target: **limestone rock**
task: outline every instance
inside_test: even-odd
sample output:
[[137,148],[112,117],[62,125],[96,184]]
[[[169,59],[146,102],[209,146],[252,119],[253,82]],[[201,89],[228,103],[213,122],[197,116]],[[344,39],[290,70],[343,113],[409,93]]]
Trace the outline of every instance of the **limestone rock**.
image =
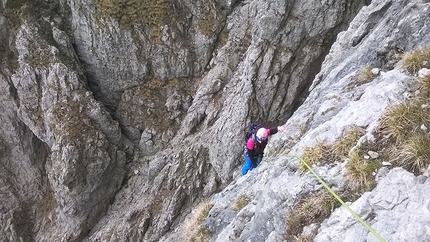
[[[430,236],[426,231],[426,226],[430,225],[428,205],[428,199],[420,192],[424,189],[430,188],[430,183],[428,179],[423,183],[418,181],[418,178],[412,174],[400,168],[395,168],[389,172],[385,178],[379,181],[377,186],[372,192],[367,193],[355,202],[350,205],[351,209],[361,216],[381,237],[387,241],[397,240],[412,241],[425,241],[429,240]],[[314,241],[349,241],[353,240],[368,241],[379,241],[377,237],[368,231],[364,226],[351,216],[346,209],[340,208],[335,211],[328,220],[323,223]]]
[[[212,241],[254,240],[263,241],[285,241],[286,218],[301,198],[323,188],[310,173],[301,175],[296,171],[300,161],[286,154],[302,154],[304,149],[320,142],[333,142],[352,125],[366,127],[366,137],[370,138],[384,109],[413,95],[412,87],[416,78],[404,72],[398,62],[403,52],[427,46],[430,39],[428,20],[429,4],[422,1],[361,0],[357,1],[264,0],[130,1],[119,1],[38,0],[34,1],[1,1],[0,6],[0,192],[0,237],[9,241],[177,241],[184,235],[183,225],[197,203],[209,200],[213,205],[204,224],[212,233]],[[396,204],[401,207],[403,202],[381,203],[380,190],[403,193],[404,184],[415,186],[410,201],[413,214],[425,203],[419,195],[420,189],[428,189],[425,175],[417,180],[408,172],[386,168],[378,174],[378,186],[375,191],[362,197],[355,205],[361,215],[378,215],[377,228],[396,218],[395,228],[416,227],[414,239],[428,239],[424,231],[425,218],[416,219],[401,212],[392,217],[386,212]],[[243,156],[243,128],[251,121],[264,122],[266,126],[285,125],[286,132],[271,136],[262,165],[245,176],[238,175]],[[344,179],[345,164],[336,164],[314,168],[337,192],[347,189]],[[345,219],[354,229],[346,233],[344,225],[336,223],[336,214],[343,214],[339,208],[326,223],[335,224],[341,235],[371,239],[370,235],[352,220]],[[356,80],[359,73],[370,66],[375,74],[373,79],[365,83]],[[241,211],[234,211],[231,206],[242,193],[250,201]],[[322,225],[316,238],[325,238],[326,229]],[[382,230],[383,235],[394,239],[396,232]],[[401,185],[396,189],[389,178]]]

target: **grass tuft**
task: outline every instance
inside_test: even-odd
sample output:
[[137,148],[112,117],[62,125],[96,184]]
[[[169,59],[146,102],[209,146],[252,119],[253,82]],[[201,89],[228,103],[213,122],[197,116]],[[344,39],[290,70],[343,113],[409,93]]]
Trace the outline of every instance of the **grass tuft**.
[[184,237],[186,242],[205,242],[210,241],[210,239],[212,235],[210,231],[204,226],[202,224],[213,206],[214,205],[208,202],[202,202],[193,212],[193,216],[187,221],[186,228],[184,232]]
[[[359,138],[365,134],[365,130],[363,128],[356,126],[351,126],[345,133],[341,138],[336,141],[331,145],[327,145],[321,142],[313,147],[306,147],[303,152],[303,158],[311,167],[314,165],[321,165],[329,163],[332,163],[336,161],[343,160],[347,157],[351,149],[356,145]],[[303,172],[307,170],[307,168],[302,162],[299,167],[299,171]]]
[[[365,129],[358,127],[352,127],[338,140],[331,145],[320,143],[313,147],[306,147],[303,152],[303,159],[310,165],[341,159],[346,159],[346,177],[349,188],[341,196],[344,200],[353,201],[363,193],[374,188],[376,184],[374,175],[381,166],[381,160],[387,160],[412,172],[419,174],[430,167],[430,118],[430,76],[419,78],[419,86],[420,90],[415,97],[387,109],[381,118],[379,127],[374,134],[377,142],[357,145],[357,141],[365,134]],[[302,231],[305,226],[314,223],[318,223],[319,219],[330,214],[331,210],[326,208],[331,206],[318,201],[323,199],[316,196],[304,199],[296,206],[287,220],[288,238],[296,241],[300,238],[309,239],[302,236]],[[430,48],[424,50],[408,53],[402,59],[404,67],[411,73],[416,74],[421,68],[430,68]],[[368,150],[377,151],[381,155],[374,159],[365,155]],[[361,78],[370,77],[368,70],[364,70]],[[301,164],[300,170],[305,171],[305,166]]]
[[300,236],[295,236],[294,241],[297,242],[312,242],[313,240],[313,236],[309,236],[299,235]]
[[367,66],[360,72],[358,76],[357,81],[359,84],[363,84],[368,83],[374,80],[376,77],[377,76],[372,73],[372,68],[369,66]]
[[428,107],[429,102],[423,98],[418,98],[403,102],[395,106],[388,108],[384,114],[381,119],[381,126],[383,134],[388,138],[393,137],[397,144],[403,143],[405,141],[412,135],[419,131],[422,125],[425,125],[426,127],[430,127],[430,113]]
[[426,48],[421,50],[413,51],[406,53],[402,59],[402,62],[403,66],[409,73],[413,74],[417,74],[420,69],[425,68],[430,68],[430,48]]
[[242,195],[239,196],[233,206],[233,208],[235,211],[239,211],[245,207],[249,202],[249,200],[246,196],[242,194]]
[[[308,165],[312,167],[314,165],[319,163],[324,159],[324,155],[327,154],[327,147],[324,143],[320,142],[316,146],[312,147],[306,147],[303,152],[303,158],[308,164]],[[299,171],[303,172],[309,169],[302,163],[300,163],[299,170]]]
[[[386,145],[385,150],[387,150],[387,156],[394,165],[402,167],[418,175],[430,166],[430,153],[427,148],[430,147],[430,87],[430,75],[418,78],[418,88],[420,92],[411,99],[389,108],[382,116],[380,126],[377,134],[383,137],[378,142]],[[404,66],[410,73],[415,74],[422,68],[430,68],[430,48],[424,49],[407,53],[402,60]]]
[[381,166],[379,162],[371,160],[364,159],[364,151],[360,149],[355,149],[351,154],[348,160],[347,167],[347,178],[349,185],[352,190],[360,192],[364,192],[373,189],[376,184],[374,179],[373,172],[376,172]]
[[355,125],[350,127],[342,137],[342,138],[336,141],[333,145],[333,149],[334,155],[339,159],[343,159],[341,158],[347,157],[352,148],[356,145],[360,137],[362,137],[365,133],[365,129]]
[[430,95],[430,75],[427,75],[427,76],[420,78],[418,84],[419,84],[419,88],[422,94],[420,95],[427,97],[429,97]]
[[209,11],[204,18],[203,18],[198,22],[198,26],[200,30],[203,34],[207,36],[211,36],[215,34],[216,22],[217,24],[216,18],[216,14],[215,14],[210,11]]
[[430,166],[430,148],[429,150],[430,143],[430,135],[420,132],[412,137],[399,147],[392,152],[391,158],[395,165],[400,166],[416,174],[418,174]]
[[310,196],[303,199],[296,205],[294,209],[290,215],[287,219],[287,225],[288,229],[287,234],[289,237],[298,238],[302,232],[304,227],[309,225],[313,223],[320,223],[326,218],[330,215],[334,208],[338,207],[340,204],[327,190],[323,190],[314,195]]

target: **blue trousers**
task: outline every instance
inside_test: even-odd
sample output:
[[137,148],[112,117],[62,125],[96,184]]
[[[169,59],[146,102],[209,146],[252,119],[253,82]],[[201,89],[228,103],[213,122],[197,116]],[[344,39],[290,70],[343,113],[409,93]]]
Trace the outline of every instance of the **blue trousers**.
[[254,158],[256,162],[255,166],[254,167],[253,163],[247,153],[245,153],[245,162],[243,166],[242,167],[242,175],[248,174],[246,173],[251,170],[257,166],[261,162],[262,158],[262,156],[259,156]]

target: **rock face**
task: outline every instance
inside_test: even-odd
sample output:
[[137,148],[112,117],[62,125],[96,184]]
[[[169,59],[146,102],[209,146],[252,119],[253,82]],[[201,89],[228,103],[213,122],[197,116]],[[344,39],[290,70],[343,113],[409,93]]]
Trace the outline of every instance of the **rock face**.
[[[286,219],[300,199],[321,189],[321,185],[310,173],[300,176],[296,171],[299,164],[298,159],[289,157],[284,154],[295,154],[302,155],[304,148],[314,146],[321,142],[331,143],[343,135],[348,128],[354,125],[366,128],[366,133],[361,139],[370,141],[375,137],[371,135],[378,125],[379,119],[386,107],[412,97],[416,78],[402,71],[398,56],[404,51],[426,47],[430,36],[428,13],[430,7],[428,3],[416,2],[373,1],[369,6],[364,7],[352,22],[347,30],[340,33],[311,86],[309,96],[285,124],[287,134],[277,135],[270,140],[265,162],[250,174],[239,178],[211,200],[214,205],[205,223],[214,234],[214,241],[285,241],[287,232]],[[363,218],[387,241],[427,241],[430,237],[428,230],[430,220],[421,215],[427,213],[428,200],[414,191],[428,186],[429,180],[422,176],[418,178],[398,167],[385,175],[381,175],[376,188],[353,203],[351,207]],[[378,241],[378,239],[361,224],[345,209],[341,207],[333,212],[332,216],[313,232],[316,236],[314,241]],[[344,178],[344,168],[340,165],[316,168],[316,172],[333,187],[340,191],[345,189]],[[380,69],[379,75],[370,82],[362,83],[358,77],[361,71],[368,66]],[[251,201],[237,213],[232,206],[242,194]],[[409,207],[405,213],[405,206]]]
[[[205,224],[212,234],[212,241],[285,241],[285,218],[300,198],[321,188],[311,174],[301,176],[296,172],[298,161],[284,154],[301,154],[304,148],[321,141],[332,142],[352,125],[366,127],[369,139],[386,107],[411,96],[415,77],[403,73],[397,62],[403,52],[427,46],[430,39],[429,4],[424,1],[350,1],[215,0],[179,1],[156,0],[126,1],[37,0],[33,1],[4,1],[0,3],[0,57],[1,61],[0,90],[0,237],[8,241],[181,241],[184,222],[196,204],[208,199],[213,205]],[[361,214],[377,214],[375,226],[389,242],[410,234],[417,241],[426,241],[429,237],[425,230],[430,222],[427,218],[413,219],[420,213],[418,207],[427,201],[418,194],[429,186],[424,178],[416,178],[402,169],[394,169],[381,179],[375,190],[353,203]],[[272,137],[267,148],[265,162],[246,176],[238,177],[242,160],[244,127],[251,121],[259,121],[269,125],[285,125],[287,132]],[[321,226],[315,238],[319,241],[344,241],[354,237],[371,240],[373,236],[350,219],[343,223],[345,210],[338,209]],[[402,202],[383,203],[405,189],[394,185],[414,186],[414,196],[405,200],[414,206],[408,214],[399,207],[395,215],[386,212]],[[319,167],[318,172],[335,186],[342,187],[342,166]],[[367,84],[357,81],[358,72],[370,65],[379,76]],[[231,204],[243,193],[251,202],[240,211],[231,210]],[[406,234],[400,228],[409,222],[422,225]],[[329,234],[331,227],[339,231],[336,238]],[[380,194],[386,189],[394,189],[391,195]],[[399,218],[398,223],[389,224],[393,218]],[[354,230],[344,233],[350,225]]]
[[[394,240],[403,241],[425,241],[429,239],[430,235],[426,231],[430,225],[428,217],[429,213],[429,200],[421,192],[430,187],[430,180],[425,177],[416,177],[412,174],[400,168],[394,168],[379,182],[377,187],[371,192],[365,194],[351,205],[352,209],[363,218],[370,222],[373,229],[379,232],[381,236],[388,241]],[[314,241],[379,241],[374,235],[368,232],[366,228],[355,219],[344,209],[337,209],[328,220],[323,223],[319,232]],[[370,218],[376,214],[375,218]]]
[[[5,66],[1,80],[3,89],[2,126],[2,187],[5,191],[2,205],[4,209],[2,229],[4,237],[11,241],[24,240],[72,240],[82,237],[82,231],[88,230],[105,212],[110,201],[120,187],[125,175],[126,155],[118,122],[114,121],[104,107],[94,99],[93,95],[88,89],[85,78],[74,53],[70,39],[65,32],[56,28],[54,20],[50,23],[33,19],[38,17],[45,18],[50,17],[45,12],[38,16],[31,16],[33,6],[25,5],[18,10],[29,19],[23,19],[17,28],[9,29],[9,40],[14,40],[14,59],[4,59],[3,63],[11,65],[7,61],[15,61],[13,68],[9,69]],[[10,16],[11,9],[5,13],[9,21]]]

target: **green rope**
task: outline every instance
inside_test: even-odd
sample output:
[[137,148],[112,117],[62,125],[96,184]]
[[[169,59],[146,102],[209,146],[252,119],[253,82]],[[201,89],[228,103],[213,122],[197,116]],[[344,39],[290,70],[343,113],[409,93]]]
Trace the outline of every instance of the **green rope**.
[[385,240],[375,231],[363,220],[347,205],[343,201],[328,185],[324,182],[308,164],[300,157],[296,155],[288,155],[288,156],[297,158],[306,166],[319,181],[341,204],[360,222],[373,234],[382,242],[385,242]]

